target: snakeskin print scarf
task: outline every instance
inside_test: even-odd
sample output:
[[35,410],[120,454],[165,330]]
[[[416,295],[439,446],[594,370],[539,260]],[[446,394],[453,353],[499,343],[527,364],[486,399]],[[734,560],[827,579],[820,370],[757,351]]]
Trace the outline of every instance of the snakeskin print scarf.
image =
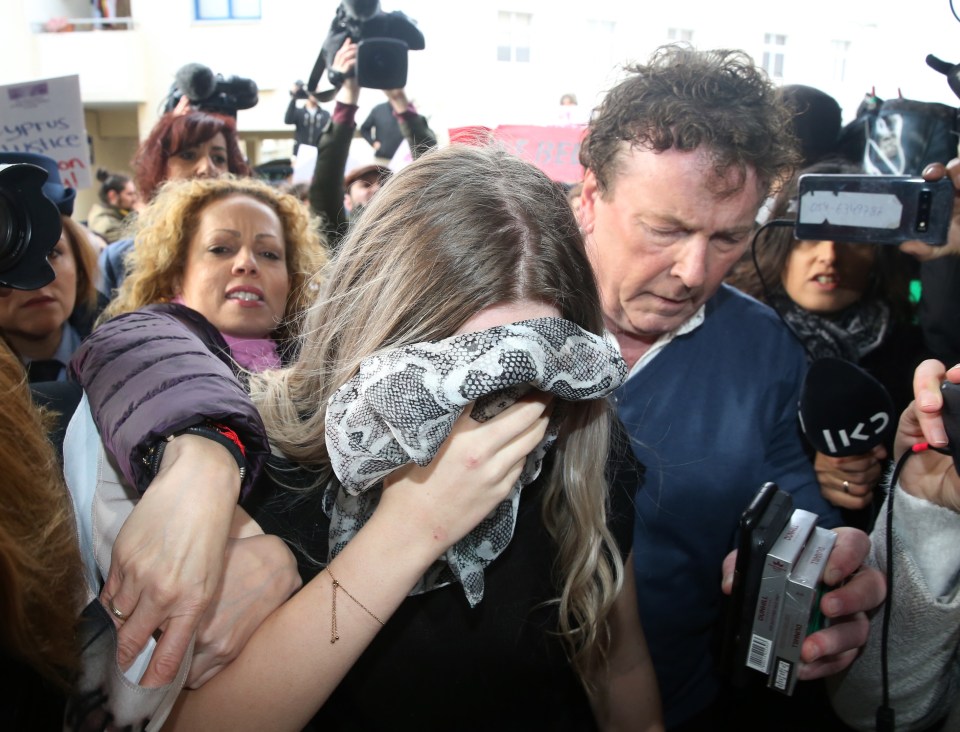
[[[450,432],[453,424],[469,402],[476,401],[470,416],[484,422],[512,404],[532,386],[571,401],[603,398],[622,384],[628,372],[612,337],[605,339],[560,318],[540,318],[455,336],[437,342],[413,344],[370,357],[361,362],[359,373],[331,396],[326,413],[326,443],[333,470],[340,482],[332,481],[324,493],[324,510],[330,518],[330,556],[331,560],[370,518],[380,498],[383,477],[407,463],[428,464]],[[415,594],[459,581],[472,607],[482,599],[484,588],[483,569],[505,549],[513,535],[521,489],[538,477],[544,457],[559,433],[559,420],[555,418],[539,446],[529,455],[519,479],[507,499],[433,565],[411,593]]]

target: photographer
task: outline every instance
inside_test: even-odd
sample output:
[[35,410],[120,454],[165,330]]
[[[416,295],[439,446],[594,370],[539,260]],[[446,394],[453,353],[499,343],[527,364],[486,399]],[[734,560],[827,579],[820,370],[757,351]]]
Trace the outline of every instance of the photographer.
[[[310,189],[310,206],[324,220],[325,232],[331,247],[335,248],[346,232],[351,214],[355,215],[365,202],[358,197],[353,197],[345,184],[346,165],[356,128],[355,120],[360,92],[360,86],[355,72],[358,44],[347,38],[336,54],[332,69],[342,74],[345,80],[337,93],[332,123],[320,141],[316,166]],[[406,97],[405,89],[384,90],[414,158],[437,145],[436,138],[425,117],[419,114]]]
[[[302,83],[298,82],[291,89],[291,97],[283,123],[295,126],[293,156],[297,155],[300,145],[305,144],[317,147],[323,133],[330,119],[330,114],[319,106],[319,102],[314,94],[305,91]],[[297,100],[305,97],[307,103],[302,107],[297,107]]]

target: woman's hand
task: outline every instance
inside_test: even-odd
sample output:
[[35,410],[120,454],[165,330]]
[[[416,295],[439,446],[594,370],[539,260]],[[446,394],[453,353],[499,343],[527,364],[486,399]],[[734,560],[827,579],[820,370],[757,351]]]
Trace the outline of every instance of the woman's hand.
[[854,456],[834,457],[817,452],[815,459],[814,466],[821,489],[822,496],[833,505],[843,508],[857,510],[864,508],[873,500],[873,490],[882,478],[883,464],[887,457],[887,450],[883,445],[877,445],[869,452]]
[[[118,624],[118,663],[127,669],[157,629],[163,631],[140,683],[145,686],[161,686],[173,680],[189,644],[221,580],[226,543],[240,489],[240,474],[235,460],[223,446],[200,436],[180,435],[167,445],[158,475],[122,527],[114,545],[109,575],[100,598]],[[113,609],[125,615],[121,619]]]
[[549,419],[551,395],[534,391],[487,422],[479,423],[469,416],[473,404],[469,404],[455,423],[452,431],[430,464],[424,467],[409,465],[394,472],[384,482],[385,488],[374,518],[398,522],[412,533],[413,540],[423,539],[434,560],[476,526],[507,496],[519,477],[527,457],[543,439]]
[[[895,441],[895,452],[898,457],[918,443],[926,442],[932,447],[944,448],[949,444],[942,417],[943,409],[943,398],[940,386],[945,381],[960,385],[960,365],[947,370],[940,361],[928,360],[919,365],[914,374],[914,399],[901,416]],[[952,456],[928,450],[914,455],[905,462],[900,478],[900,485],[905,492],[960,513],[960,480]]]
[[907,254],[911,255],[920,261],[926,261],[944,256],[960,254],[960,159],[954,158],[945,166],[940,163],[932,163],[923,170],[923,178],[928,181],[940,180],[945,176],[949,176],[954,186],[955,191],[953,211],[946,244],[942,246],[932,246],[919,241],[909,241],[900,245],[900,250]]

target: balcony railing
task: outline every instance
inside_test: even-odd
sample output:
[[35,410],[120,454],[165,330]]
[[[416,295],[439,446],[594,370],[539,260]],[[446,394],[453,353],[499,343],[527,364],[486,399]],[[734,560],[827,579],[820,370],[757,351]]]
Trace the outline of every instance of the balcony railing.
[[134,26],[134,18],[128,17],[100,18],[96,17],[74,18],[65,18],[57,17],[42,23],[38,22],[33,24],[33,32],[38,33],[79,32],[106,30],[132,30]]

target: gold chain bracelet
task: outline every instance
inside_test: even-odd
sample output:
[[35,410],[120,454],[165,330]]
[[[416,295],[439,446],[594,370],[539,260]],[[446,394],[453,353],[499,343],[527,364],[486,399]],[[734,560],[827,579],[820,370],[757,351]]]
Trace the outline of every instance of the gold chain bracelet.
[[355,603],[382,626],[386,625],[382,620],[347,590],[334,576],[328,566],[325,571],[330,575],[332,582],[332,606],[330,643],[333,644],[339,640],[339,636],[337,628],[337,589],[341,590]]

